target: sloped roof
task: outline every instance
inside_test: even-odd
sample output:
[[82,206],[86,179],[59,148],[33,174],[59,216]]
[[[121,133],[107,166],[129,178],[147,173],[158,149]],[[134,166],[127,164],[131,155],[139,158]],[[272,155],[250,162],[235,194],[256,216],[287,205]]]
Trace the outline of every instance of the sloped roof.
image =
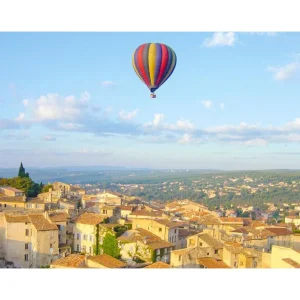
[[97,214],[93,213],[86,212],[84,213],[75,219],[75,223],[85,224],[88,225],[95,225],[99,224],[104,221],[103,217]]
[[99,255],[93,256],[89,256],[88,259],[89,260],[93,262],[97,263],[108,268],[123,268],[127,266],[127,264],[109,255],[105,254],[101,254]]
[[30,215],[28,216],[31,222],[36,229],[36,230],[41,231],[47,231],[54,230],[58,230],[58,227],[54,224],[50,223],[43,215]]
[[202,265],[207,268],[230,268],[229,266],[222,261],[218,260],[217,260],[214,258],[204,257],[206,258],[201,258],[197,259],[197,262],[201,265]]
[[158,261],[160,262],[156,262],[152,264],[145,267],[146,268],[170,268],[172,267],[168,264],[164,262]]
[[79,268],[83,267],[80,265],[84,262],[85,258],[85,255],[73,254],[72,254],[65,257],[61,258],[53,262],[51,265],[60,267],[59,266],[67,268]]

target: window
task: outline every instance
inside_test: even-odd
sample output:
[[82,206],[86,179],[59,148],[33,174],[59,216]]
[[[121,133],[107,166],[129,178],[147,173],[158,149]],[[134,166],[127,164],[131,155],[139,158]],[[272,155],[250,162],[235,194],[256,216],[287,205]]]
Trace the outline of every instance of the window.
[[52,244],[50,244],[50,248],[52,248]]
[[26,261],[28,261],[28,254],[25,254],[24,259]]
[[7,207],[6,203],[5,205],[4,203],[4,207]]
[[89,247],[89,253],[92,254],[92,247]]
[[87,241],[85,240],[87,240],[87,235],[85,233],[83,236],[83,240]]
[[214,253],[217,254],[218,254],[218,250],[215,250]]
[[25,243],[25,250],[28,250],[28,243]]
[[208,252],[207,255],[208,256],[211,254]]
[[77,240],[81,239],[80,238],[80,234],[78,232],[77,234]]
[[89,238],[90,242],[94,241],[93,240],[93,235],[90,235]]
[[158,248],[156,251],[157,256],[158,255],[160,255],[160,250]]
[[162,230],[162,228],[159,228],[159,232],[163,231]]
[[200,242],[199,245],[202,246],[202,242]]
[[85,254],[86,250],[86,246],[83,246],[82,248],[82,252],[84,252]]
[[174,233],[176,234],[177,233],[177,229],[175,229]]
[[25,235],[28,236],[29,236],[29,229],[25,229]]
[[81,251],[80,250],[80,247],[78,243],[77,245],[77,252]]

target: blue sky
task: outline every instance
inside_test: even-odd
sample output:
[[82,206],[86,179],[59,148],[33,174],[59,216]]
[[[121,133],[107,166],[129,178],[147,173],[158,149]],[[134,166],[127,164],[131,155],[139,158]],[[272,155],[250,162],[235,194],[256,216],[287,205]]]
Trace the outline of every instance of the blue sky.
[[[236,32],[178,33],[160,33],[0,33],[0,108],[0,167],[17,167],[22,159],[25,166],[32,167],[101,165],[135,167],[172,168],[262,169],[285,168],[300,168],[300,33],[246,33]],[[144,42],[162,42],[172,47],[177,55],[177,66],[169,80],[156,91],[157,99],[151,99],[147,88],[139,79],[133,70],[131,63],[132,52]]]

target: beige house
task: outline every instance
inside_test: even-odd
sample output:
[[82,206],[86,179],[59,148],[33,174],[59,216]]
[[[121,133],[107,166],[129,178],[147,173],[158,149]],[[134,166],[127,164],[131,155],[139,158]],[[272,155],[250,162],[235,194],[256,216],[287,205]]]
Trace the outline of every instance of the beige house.
[[103,222],[103,217],[97,214],[85,212],[74,220],[73,227],[73,235],[74,239],[73,246],[73,251],[79,253],[86,253],[92,255],[94,254],[94,246],[96,241],[95,237],[96,231],[96,226]]
[[271,253],[263,253],[263,267],[266,268],[300,268],[300,252],[288,247],[285,247],[273,245]]
[[149,219],[133,219],[132,222],[132,229],[136,229],[141,228],[149,231],[159,237],[163,240],[167,241],[176,245],[175,247],[179,247],[182,246],[178,243],[179,239],[179,231],[181,224],[181,223],[174,222],[167,220],[161,220],[157,219],[153,220]]
[[37,268],[43,266],[48,266],[54,260],[58,258],[58,229],[56,225],[48,221],[43,214],[29,214],[11,213],[1,214],[2,219],[1,226],[2,236],[4,233],[4,243],[2,251],[2,255],[6,261],[10,261],[14,263],[15,267],[30,268]]
[[120,207],[119,205],[121,216],[122,218],[127,219],[129,214],[133,211],[133,206],[129,206],[121,205]]
[[129,230],[122,235],[117,239],[119,244],[120,252],[122,259],[127,261],[130,265],[136,257],[146,262],[151,262],[162,261],[167,263],[170,262],[170,255],[172,250],[174,249],[175,245],[169,242],[163,240],[156,235],[146,230],[139,228],[133,230]]
[[223,262],[231,268],[257,268],[258,264],[258,258],[253,253],[253,252],[248,249],[242,248],[244,247],[240,244],[236,243],[231,243],[227,242],[229,243],[225,243],[223,250]]
[[298,229],[300,226],[300,216],[289,216],[285,217],[285,223],[289,223],[294,224]]
[[214,254],[210,247],[191,247],[187,248],[174,250],[171,253],[171,260],[170,265],[171,263],[172,268],[200,268],[200,266],[197,260],[200,258],[207,257],[219,258],[219,256]]
[[59,195],[64,196],[69,192],[70,192],[71,188],[71,185],[61,182],[54,182],[53,184],[52,182],[53,190],[54,191],[60,192],[59,193]]
[[50,212],[48,216],[49,220],[58,227],[59,252],[60,256],[65,256],[71,253],[73,238],[72,227],[70,223],[70,216],[68,213],[64,212]]
[[9,186],[3,187],[4,186],[0,187],[0,193],[2,193],[7,196],[14,197],[24,196],[26,194],[23,191]]
[[218,256],[222,259],[223,249],[223,243],[222,243],[209,235],[205,233],[201,233],[190,236],[189,236],[187,240],[187,246],[188,248],[201,247],[206,248],[211,255],[212,256]]
[[2,193],[0,193],[0,209],[20,208],[25,208],[26,202],[26,196],[8,196]]
[[26,210],[27,209],[33,210],[32,209],[36,210],[45,211],[45,204],[44,200],[41,199],[37,197],[38,198],[27,198],[25,206]]
[[145,209],[138,210],[140,209],[136,209],[128,215],[128,219],[130,220],[137,219],[148,219],[152,220],[157,219],[165,219],[166,217],[163,212],[164,211],[156,210],[149,211]]

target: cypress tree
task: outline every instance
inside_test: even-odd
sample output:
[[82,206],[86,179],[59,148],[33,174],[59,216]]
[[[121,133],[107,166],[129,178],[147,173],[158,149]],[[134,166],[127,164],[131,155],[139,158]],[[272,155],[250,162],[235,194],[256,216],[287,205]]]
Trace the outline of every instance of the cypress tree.
[[22,177],[26,177],[25,168],[23,166],[22,161],[19,168],[18,177],[24,178]]

